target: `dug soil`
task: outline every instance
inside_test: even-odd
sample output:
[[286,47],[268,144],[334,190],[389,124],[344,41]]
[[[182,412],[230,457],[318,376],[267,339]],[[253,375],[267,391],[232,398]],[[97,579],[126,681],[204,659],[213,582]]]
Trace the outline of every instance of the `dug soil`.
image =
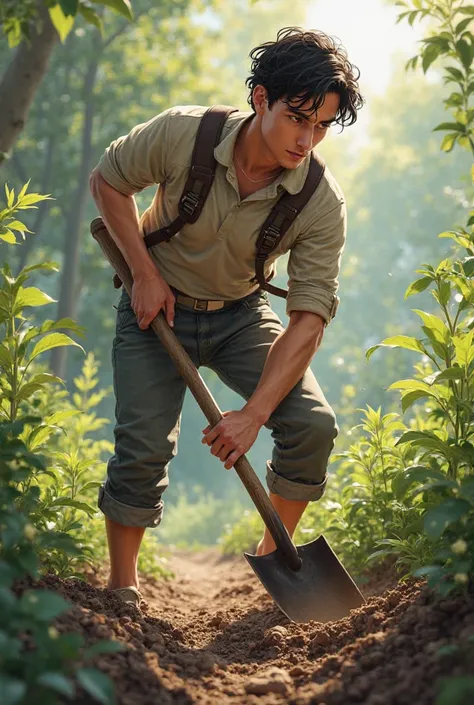
[[[437,600],[421,583],[399,584],[386,572],[363,588],[368,602],[344,619],[332,623],[292,624],[271,601],[243,559],[224,560],[213,551],[197,554],[175,554],[171,564],[176,577],[168,582],[142,578],[141,588],[145,601],[141,613],[103,588],[105,574],[91,574],[89,584],[74,579],[62,580],[48,575],[38,586],[54,589],[72,602],[72,610],[57,621],[59,631],[81,631],[89,644],[104,638],[119,640],[125,646],[122,652],[96,657],[95,665],[110,675],[116,686],[118,705],[187,705],[195,702],[204,705],[282,705],[434,705],[444,678],[472,673],[474,638],[474,595]],[[91,698],[78,695],[74,705],[91,705]],[[473,704],[472,696],[466,695],[465,705]]]

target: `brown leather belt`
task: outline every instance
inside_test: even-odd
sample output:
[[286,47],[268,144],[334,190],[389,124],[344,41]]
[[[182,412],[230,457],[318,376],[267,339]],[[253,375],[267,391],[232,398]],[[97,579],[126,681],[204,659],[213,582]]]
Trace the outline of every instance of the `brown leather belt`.
[[199,312],[213,312],[230,306],[236,304],[235,300],[226,301],[220,300],[203,300],[194,298],[181,293],[174,290],[176,302]]

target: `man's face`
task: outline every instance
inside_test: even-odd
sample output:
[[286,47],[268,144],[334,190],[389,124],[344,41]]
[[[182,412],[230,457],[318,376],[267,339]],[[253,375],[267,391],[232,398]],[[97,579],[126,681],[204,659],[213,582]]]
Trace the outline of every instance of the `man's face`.
[[261,119],[261,133],[270,157],[274,159],[281,166],[288,169],[294,169],[299,166],[312,149],[323,140],[331,123],[335,120],[340,100],[339,95],[335,93],[328,93],[316,114],[311,112],[312,106],[312,101],[307,101],[302,107],[298,108],[281,100],[275,101],[270,110],[266,101],[266,92],[263,87],[259,86],[255,88],[254,102],[257,114]]

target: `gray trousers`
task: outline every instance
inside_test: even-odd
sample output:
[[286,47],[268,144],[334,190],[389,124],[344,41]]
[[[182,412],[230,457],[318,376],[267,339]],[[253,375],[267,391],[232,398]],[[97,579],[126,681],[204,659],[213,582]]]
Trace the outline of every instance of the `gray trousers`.
[[[126,526],[154,527],[160,523],[163,510],[162,495],[168,485],[168,465],[176,451],[185,386],[174,365],[155,333],[150,329],[144,331],[139,328],[125,290],[118,306],[116,334],[112,354],[116,402],[115,453],[109,461],[106,481],[99,491],[99,507],[108,518]],[[217,312],[196,312],[182,305],[177,305],[174,331],[195,365],[209,367],[231,388],[245,399],[249,398],[257,387],[270,346],[283,329],[283,325],[270,307],[265,293],[257,292]],[[267,485],[272,492],[290,500],[310,501],[319,499],[325,490],[327,463],[337,432],[335,417],[312,373],[310,369],[274,411],[267,424],[274,441],[272,460],[267,463]]]

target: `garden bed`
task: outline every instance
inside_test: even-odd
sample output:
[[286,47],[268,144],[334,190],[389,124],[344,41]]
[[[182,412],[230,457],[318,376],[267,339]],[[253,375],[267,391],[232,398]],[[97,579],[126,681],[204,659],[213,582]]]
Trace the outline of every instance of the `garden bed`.
[[[176,556],[173,565],[177,577],[171,581],[143,579],[141,587],[146,602],[142,614],[102,588],[105,576],[91,573],[90,584],[73,579],[63,580],[48,575],[40,586],[54,589],[73,603],[73,610],[56,621],[59,631],[81,631],[89,644],[106,637],[124,642],[124,652],[96,657],[96,665],[111,676],[116,686],[119,705],[217,704],[314,705],[433,705],[444,678],[471,674],[474,652],[474,595],[451,597],[436,601],[432,593],[420,583],[411,582],[389,588],[378,579],[372,584],[384,587],[384,593],[370,596],[363,607],[353,611],[346,619],[330,623],[293,624],[274,605],[243,560],[225,560],[211,552]],[[90,696],[76,699],[75,705],[90,705]],[[464,705],[472,705],[474,695],[466,693]],[[447,693],[447,704],[454,702]]]

